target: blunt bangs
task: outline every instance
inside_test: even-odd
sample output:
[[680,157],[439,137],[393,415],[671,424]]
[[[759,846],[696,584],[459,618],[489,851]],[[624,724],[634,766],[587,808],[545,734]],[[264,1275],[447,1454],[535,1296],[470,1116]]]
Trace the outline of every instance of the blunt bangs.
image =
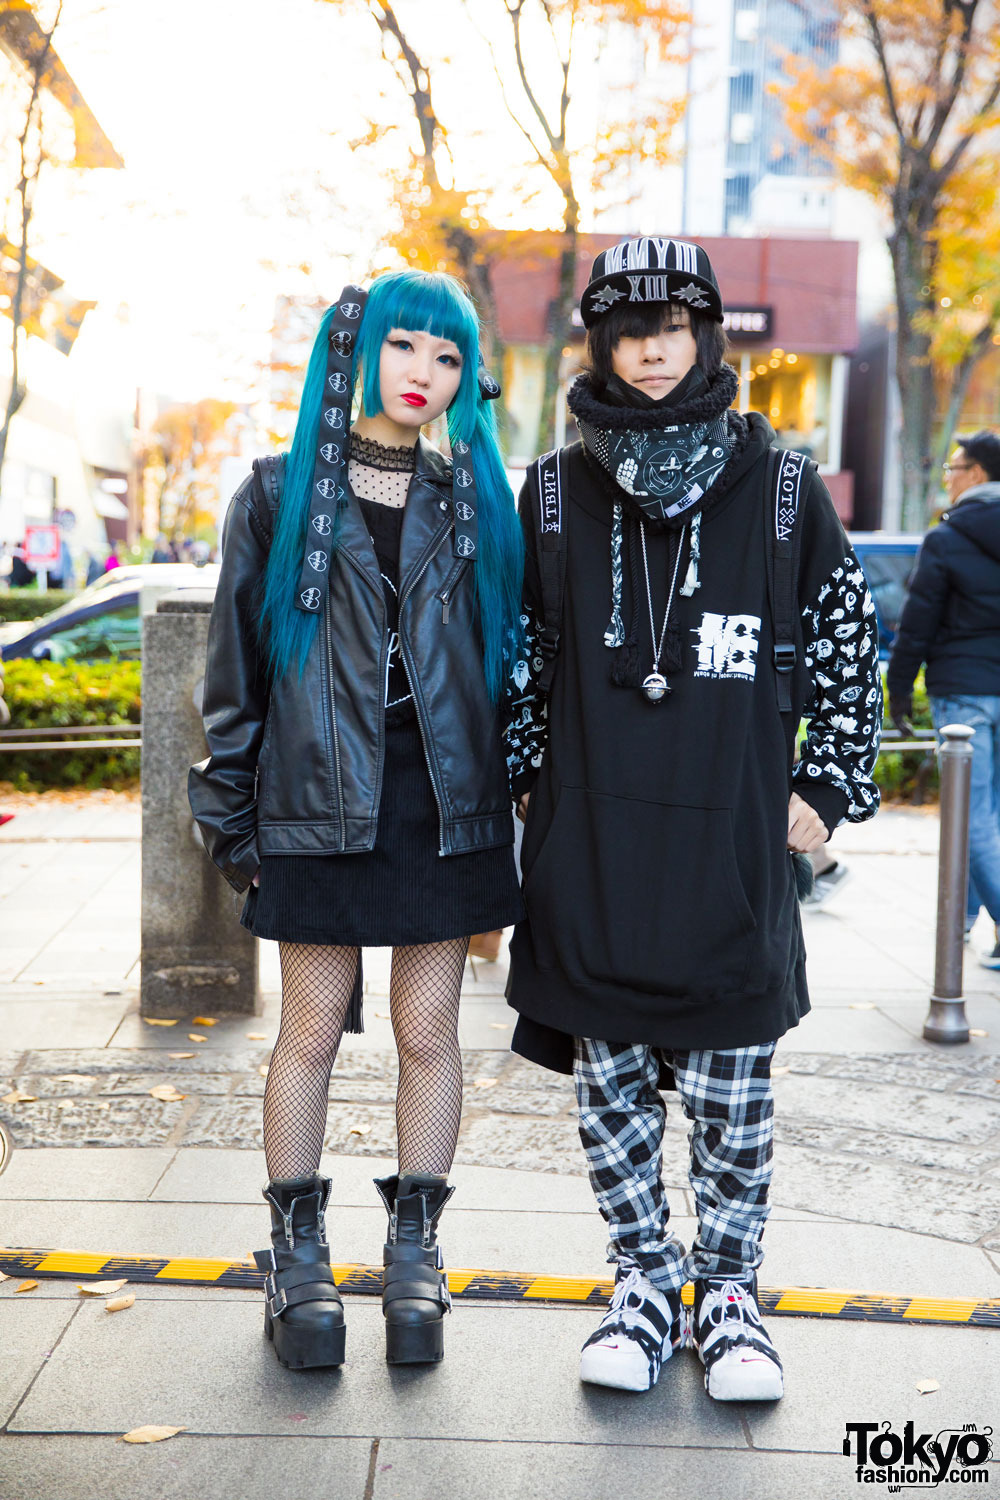
[[455,344],[463,359],[461,382],[451,407],[461,433],[470,433],[474,427],[478,385],[479,325],[473,302],[459,282],[448,274],[405,271],[381,276],[371,286],[360,335],[358,355],[362,374],[364,411],[373,416],[382,410],[379,386],[379,363],[382,344],[391,329],[422,331]]

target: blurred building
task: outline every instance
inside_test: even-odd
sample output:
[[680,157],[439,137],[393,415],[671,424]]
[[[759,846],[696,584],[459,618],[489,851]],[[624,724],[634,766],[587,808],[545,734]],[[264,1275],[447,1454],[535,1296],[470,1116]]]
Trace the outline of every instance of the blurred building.
[[[94,378],[103,361],[88,325],[96,305],[74,293],[55,272],[30,253],[26,262],[19,363],[27,394],[12,420],[0,483],[0,543],[18,543],[27,523],[59,520],[73,552],[105,548],[110,540],[125,540],[131,518],[134,385],[123,390],[119,379]],[[119,169],[122,161],[55,51],[46,49],[42,85],[46,154],[77,169]],[[0,15],[0,123],[6,147],[0,155],[7,188],[14,185],[17,164],[9,149],[23,131],[25,93],[46,41],[30,4],[4,6]],[[0,238],[0,403],[5,411],[10,389],[12,358],[10,314],[20,267],[20,246]],[[98,322],[114,345],[121,332],[121,310]]]

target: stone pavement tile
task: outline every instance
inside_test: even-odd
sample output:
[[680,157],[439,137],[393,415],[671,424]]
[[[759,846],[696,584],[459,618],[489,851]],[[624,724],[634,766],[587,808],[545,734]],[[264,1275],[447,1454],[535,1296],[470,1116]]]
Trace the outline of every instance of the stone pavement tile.
[[45,1364],[74,1315],[76,1308],[65,1303],[47,1300],[32,1301],[33,1292],[17,1294],[13,1302],[4,1306],[0,1315],[2,1357],[0,1361],[0,1425],[5,1423],[38,1372]]
[[779,1137],[775,1147],[775,1179],[783,1206],[806,1208],[822,1214],[838,1203],[852,1221],[902,1229],[964,1243],[974,1243],[1000,1227],[1000,1179],[989,1181],[970,1176],[949,1178],[890,1160],[869,1160],[860,1147],[854,1155],[832,1156],[819,1150],[784,1144]]
[[1000,1094],[994,1101],[925,1090],[901,1082],[883,1083],[869,1077],[862,1088],[845,1088],[841,1078],[805,1077],[792,1073],[774,1078],[775,1109],[777,1118],[788,1115],[797,1122],[820,1121],[858,1131],[890,1130],[926,1140],[962,1142],[973,1151],[1000,1134]]
[[108,1045],[120,1022],[123,1002],[121,998],[90,997],[60,1000],[44,992],[40,986],[35,999],[3,998],[3,1036],[5,1049],[41,1048],[54,1043],[64,1048],[94,1048]]
[[0,1179],[0,1201],[11,1199],[29,1200],[48,1199],[59,1201],[79,1199],[135,1201],[149,1197],[176,1154],[172,1148],[103,1148],[56,1147],[14,1152],[8,1167]]
[[155,1099],[126,1097],[105,1101],[86,1099],[42,1099],[4,1108],[9,1133],[15,1146],[27,1149],[64,1146],[100,1147],[165,1146],[174,1139],[190,1106],[183,1103],[165,1103]]
[[[784,1362],[786,1396],[773,1406],[744,1405],[743,1409],[755,1448],[841,1453],[848,1422],[890,1422],[899,1434],[906,1420],[913,1420],[916,1434],[973,1424],[997,1426],[996,1372],[1000,1351],[1000,1330],[973,1327],[771,1318],[767,1325]],[[938,1380],[941,1390],[921,1396],[915,1386],[924,1379]],[[858,1493],[852,1470],[844,1486],[845,1494]]]
[[[6,1244],[24,1248],[86,1251],[111,1255],[202,1257],[239,1260],[267,1243],[269,1227],[268,1209],[261,1198],[259,1204],[211,1205],[180,1203],[67,1202],[6,1200],[3,1213],[3,1235]],[[605,1258],[606,1230],[598,1213],[511,1215],[502,1211],[472,1210],[451,1208],[442,1223],[441,1237],[448,1264],[456,1267],[605,1278],[610,1275]],[[367,1204],[328,1211],[328,1232],[333,1260],[344,1263],[380,1264],[386,1224],[385,1213],[372,1186]]]
[[580,1442],[582,1434],[596,1443],[627,1446],[684,1442],[699,1447],[745,1449],[740,1412],[706,1400],[698,1362],[688,1354],[668,1363],[655,1390],[642,1398],[581,1385],[578,1379],[579,1348],[595,1324],[594,1310],[459,1305],[448,1321],[446,1359],[436,1367],[386,1367],[382,1313],[376,1300],[348,1299],[347,1362],[341,1371],[294,1372],[281,1368],[263,1335],[261,1308],[247,1303],[185,1303],[183,1311],[165,1302],[138,1302],[127,1314],[107,1316],[101,1306],[83,1306],[10,1425],[14,1432],[121,1432],[146,1420],[187,1426],[192,1432],[401,1437],[419,1433],[428,1438]]
[[[739,1453],[686,1445],[684,1433],[673,1430],[673,1444],[624,1448],[591,1440],[581,1431],[575,1443],[524,1443],[513,1433],[512,1439],[490,1443],[387,1439],[379,1443],[372,1500],[428,1500],[430,1477],[434,1493],[469,1500],[495,1500],[501,1496],[517,1496],[519,1500],[607,1500],[611,1497],[669,1496],[671,1500],[827,1500],[839,1500],[846,1494],[845,1461],[824,1455]],[[642,1395],[622,1398],[639,1404],[649,1398]]]
[[[984,1038],[971,1038],[968,1044],[944,1044],[922,1043],[939,1049],[944,1053],[954,1052],[964,1057],[977,1051],[995,1051],[1000,1039],[1000,994],[990,994],[978,989],[967,989],[965,996],[965,1012],[970,1027],[984,1030],[988,1035]],[[913,1035],[922,1039],[922,1030],[929,1004],[922,1010],[909,1006],[898,1006],[890,999],[879,999],[879,1007],[885,1016]]]
[[[461,1008],[459,1023],[459,1038],[462,1049],[494,1049],[508,1052],[512,1033],[511,1012],[504,999],[499,996],[489,1002]],[[511,1026],[510,1030],[495,1030],[493,1022]]]
[[129,1445],[115,1441],[116,1435],[88,1436],[52,1434],[44,1436],[8,1436],[0,1449],[0,1492],[6,1500],[162,1500],[252,1500],[292,1494],[322,1496],[324,1500],[364,1500],[371,1450],[369,1439],[326,1438],[302,1442],[291,1435],[280,1438],[201,1437],[183,1434],[167,1442],[146,1446]]
[[[919,1038],[919,1027],[916,1035],[903,1024],[903,1017],[911,1015],[915,1025],[917,1010],[903,1007],[898,1017],[885,1014],[880,1010],[853,1010],[842,1001],[837,1007],[820,1004],[814,1007],[784,1039],[785,1045],[792,1046],[797,1050],[821,1053],[850,1052],[887,1052],[917,1050],[926,1045]],[[922,1011],[926,1015],[927,999],[922,1002]]]
[[[890,1295],[944,1298],[1000,1298],[1000,1275],[978,1246],[964,1245],[897,1230],[856,1223],[791,1222],[771,1219],[764,1234],[764,1261],[759,1275],[762,1284],[769,1286],[811,1286],[886,1293]],[[692,1225],[678,1226],[678,1234],[690,1236]]]
[[[581,1154],[579,1175],[566,1176],[481,1166],[459,1166],[451,1176],[458,1189],[452,1206],[466,1210],[502,1209],[509,1213],[553,1214],[597,1212],[583,1165]],[[264,1176],[264,1158],[252,1152],[220,1149],[206,1150],[181,1148],[150,1194],[152,1201],[177,1202],[259,1203]],[[333,1181],[331,1205],[364,1207],[371,1202],[373,1177],[390,1175],[396,1171],[395,1157],[357,1157],[325,1154],[321,1168]],[[108,1152],[110,1158],[122,1153]]]

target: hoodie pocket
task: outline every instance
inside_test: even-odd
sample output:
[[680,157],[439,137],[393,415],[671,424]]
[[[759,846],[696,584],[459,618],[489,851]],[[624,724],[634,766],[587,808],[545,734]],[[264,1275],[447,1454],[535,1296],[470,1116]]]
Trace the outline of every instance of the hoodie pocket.
[[646,993],[694,997],[743,989],[756,934],[756,924],[737,867],[731,813],[727,810],[650,803],[564,786],[559,791],[553,819],[524,884],[535,954],[540,967],[561,969],[572,982],[584,986],[608,983]]

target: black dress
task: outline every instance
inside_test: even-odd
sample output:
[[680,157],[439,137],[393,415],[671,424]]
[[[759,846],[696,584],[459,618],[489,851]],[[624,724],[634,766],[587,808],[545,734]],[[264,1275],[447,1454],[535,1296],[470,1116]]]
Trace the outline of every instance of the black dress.
[[439,855],[439,816],[406,671],[399,652],[397,595],[399,548],[404,509],[359,499],[382,572],[390,641],[385,700],[386,730],[385,766],[374,849],[368,852],[316,857],[266,856],[261,861],[260,888],[250,887],[241,921],[256,937],[282,941],[347,946],[400,946],[430,943],[499,929],[520,921],[524,914],[512,846],[444,857]]

